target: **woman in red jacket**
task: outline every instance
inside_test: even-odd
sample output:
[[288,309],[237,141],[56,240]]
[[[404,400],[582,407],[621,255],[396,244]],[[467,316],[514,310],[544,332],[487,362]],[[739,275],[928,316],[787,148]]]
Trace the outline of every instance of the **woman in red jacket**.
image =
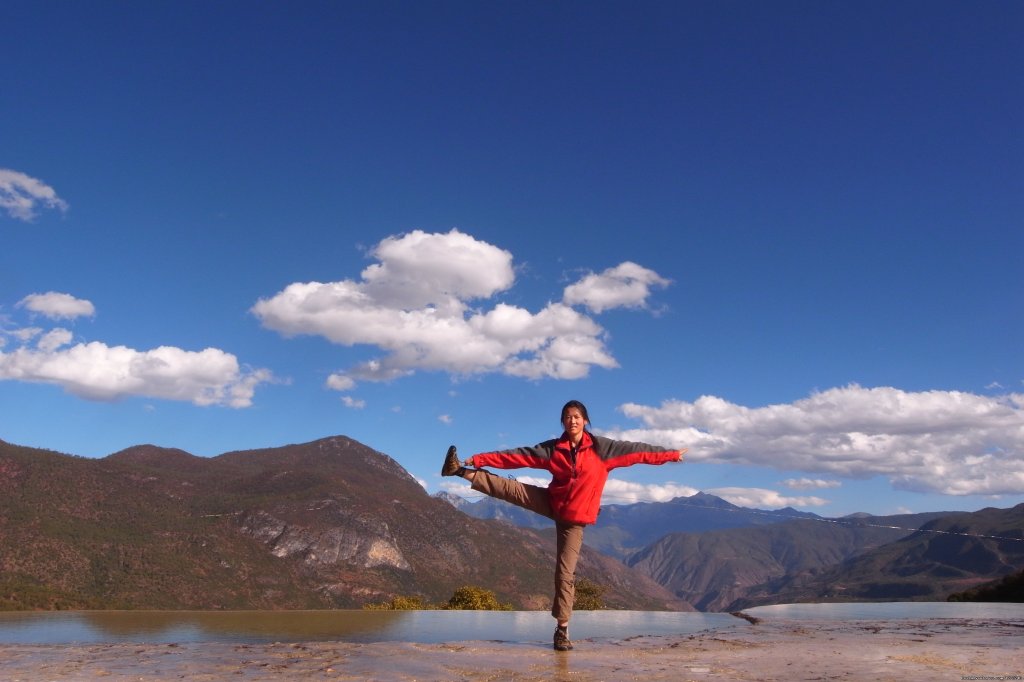
[[[639,463],[652,464],[681,461],[684,450],[672,449],[635,442],[618,441],[591,434],[586,428],[590,422],[586,407],[575,399],[563,406],[560,418],[565,431],[561,437],[537,445],[474,455],[460,463],[454,444],[449,448],[441,473],[445,476],[461,476],[470,481],[474,490],[530,510],[554,520],[556,524],[557,540],[555,579],[555,593],[552,614],[558,622],[554,636],[554,649],[562,651],[573,649],[567,631],[574,598],[574,575],[582,543],[584,526],[595,523],[600,507],[600,500],[610,470]],[[486,466],[502,469],[529,467],[548,470],[553,478],[547,488],[525,484],[478,469]]]

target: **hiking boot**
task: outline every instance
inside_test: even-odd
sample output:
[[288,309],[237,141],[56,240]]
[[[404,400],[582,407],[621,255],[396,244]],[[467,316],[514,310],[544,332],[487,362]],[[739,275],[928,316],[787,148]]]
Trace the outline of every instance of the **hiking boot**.
[[441,476],[455,476],[460,475],[463,470],[462,464],[457,455],[456,445],[452,445],[448,449],[441,472]]
[[567,628],[560,626],[555,629],[553,640],[553,648],[557,651],[568,651],[573,649],[572,642],[568,639]]

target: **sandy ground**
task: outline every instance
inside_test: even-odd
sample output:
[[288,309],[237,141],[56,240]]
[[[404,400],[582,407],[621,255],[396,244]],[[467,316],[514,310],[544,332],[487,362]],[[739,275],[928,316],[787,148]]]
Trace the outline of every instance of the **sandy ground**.
[[401,681],[424,680],[592,682],[606,680],[1024,680],[1024,621],[944,619],[894,621],[762,621],[689,635],[577,641],[574,652],[552,652],[548,640],[526,643],[480,641],[439,644],[389,643],[363,644],[322,642],[247,645],[229,643],[73,645],[0,645],[0,681],[81,680],[394,680]]

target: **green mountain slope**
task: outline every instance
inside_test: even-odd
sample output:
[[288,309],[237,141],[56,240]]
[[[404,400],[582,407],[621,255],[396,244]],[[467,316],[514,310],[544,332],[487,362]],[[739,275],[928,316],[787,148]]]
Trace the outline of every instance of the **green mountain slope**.
[[804,572],[795,572],[748,591],[746,596],[732,605],[738,608],[768,603],[845,601],[945,600],[949,594],[968,589],[1018,571],[1024,564],[1024,504],[1008,509],[987,508],[974,513],[953,513],[925,524],[917,531],[899,540],[866,552],[833,566]]
[[729,610],[737,600],[746,597],[764,583],[787,575],[822,569],[881,545],[910,532],[876,527],[863,522],[840,523],[818,520],[796,520],[754,527],[718,530],[701,533],[672,533],[629,557],[627,563],[650,576],[677,595],[705,611]]
[[1024,568],[1015,573],[1005,576],[1001,579],[985,583],[965,591],[952,594],[946,599],[950,601],[971,602],[1001,602],[1024,603]]

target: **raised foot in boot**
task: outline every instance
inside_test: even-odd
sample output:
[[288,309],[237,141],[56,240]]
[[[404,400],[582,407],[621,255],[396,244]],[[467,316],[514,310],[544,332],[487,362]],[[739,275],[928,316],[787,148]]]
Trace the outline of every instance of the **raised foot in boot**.
[[463,467],[457,455],[456,445],[452,445],[448,449],[441,472],[441,476],[453,476],[460,475],[463,469]]

